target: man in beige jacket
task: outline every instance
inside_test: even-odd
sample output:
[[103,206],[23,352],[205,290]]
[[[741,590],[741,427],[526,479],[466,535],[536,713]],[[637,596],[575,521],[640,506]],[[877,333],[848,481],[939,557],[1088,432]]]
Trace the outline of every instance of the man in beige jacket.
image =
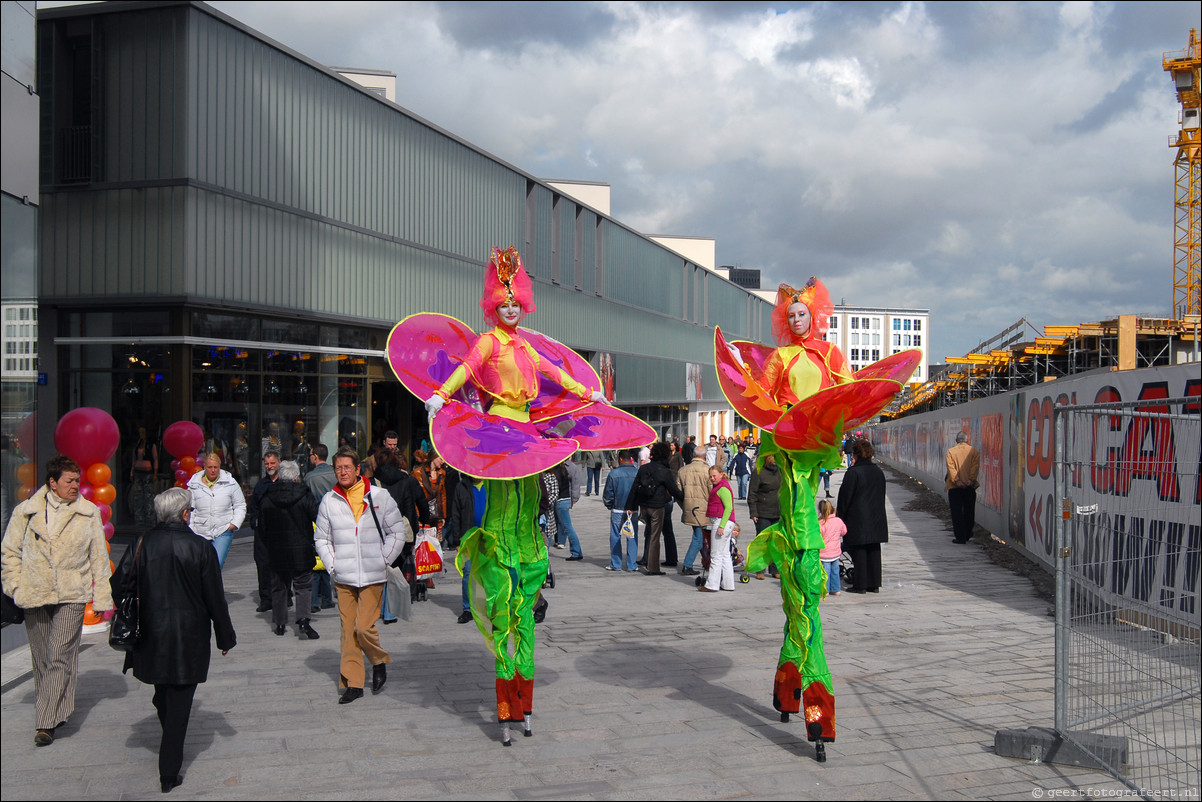
[[679,470],[677,481],[683,492],[685,499],[682,509],[681,522],[692,527],[693,537],[684,558],[680,572],[688,576],[696,575],[698,571],[694,568],[694,562],[701,550],[704,538],[708,536],[705,530],[709,522],[706,512],[712,485],[709,475],[709,467],[704,452],[695,452],[694,459]]
[[53,744],[56,728],[62,726],[74,710],[78,654],[86,603],[92,602],[94,613],[112,609],[109,558],[99,508],[80,495],[80,468],[73,460],[58,455],[47,464],[47,484],[14,510],[0,546],[0,562],[4,592],[12,596],[16,605],[24,610],[35,680],[36,746]]
[[947,490],[955,543],[962,544],[966,543],[971,539],[974,525],[976,489],[979,485],[978,476],[980,465],[980,452],[968,443],[966,433],[961,432],[956,435],[956,445],[949,449],[946,455],[947,472],[945,479],[945,489]]

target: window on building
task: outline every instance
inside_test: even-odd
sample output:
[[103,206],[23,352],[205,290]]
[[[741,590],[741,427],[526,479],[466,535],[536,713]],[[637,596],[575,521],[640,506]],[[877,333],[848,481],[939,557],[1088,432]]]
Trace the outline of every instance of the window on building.
[[838,316],[831,316],[829,323],[829,329],[838,329]]
[[922,320],[914,320],[913,331],[922,331]]
[[922,339],[921,335],[914,335],[913,342],[914,346],[922,346]]

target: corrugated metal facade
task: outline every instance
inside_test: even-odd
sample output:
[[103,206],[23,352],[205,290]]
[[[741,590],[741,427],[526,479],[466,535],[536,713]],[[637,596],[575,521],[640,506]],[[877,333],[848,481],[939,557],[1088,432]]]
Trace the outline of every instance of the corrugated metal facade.
[[[627,228],[262,38],[200,4],[167,3],[46,15],[39,28],[39,66],[54,77],[43,94],[43,121],[53,145],[43,171],[41,296],[63,306],[82,299],[182,298],[190,305],[248,308],[305,319],[339,318],[382,328],[417,310],[441,311],[478,325],[481,266],[493,245],[518,244],[537,286],[538,310],[528,324],[580,349],[628,355],[622,379],[625,400],[682,401],[685,361],[710,366],[714,322],[734,337],[767,340],[767,304]],[[91,108],[84,162],[70,163],[62,141],[79,141],[78,108]],[[67,52],[88,52],[91,89],[66,76]],[[706,368],[706,397],[717,398],[711,367]]]

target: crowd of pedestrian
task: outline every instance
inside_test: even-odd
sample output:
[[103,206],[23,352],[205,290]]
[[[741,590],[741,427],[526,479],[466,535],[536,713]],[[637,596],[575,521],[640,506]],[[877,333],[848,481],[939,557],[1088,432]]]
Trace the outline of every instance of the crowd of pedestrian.
[[[252,527],[259,585],[253,598],[275,635],[284,636],[291,622],[302,640],[319,639],[311,614],[337,607],[340,627],[339,704],[363,698],[369,675],[373,694],[383,689],[391,657],[381,645],[377,621],[395,622],[402,600],[385,598],[391,568],[401,570],[412,585],[415,535],[426,531],[449,552],[479,524],[487,501],[482,482],[457,473],[429,450],[416,450],[413,474],[391,431],[364,461],[352,447],[341,447],[329,463],[327,446],[315,443],[307,450],[308,470],[270,450],[263,455],[263,474],[248,500],[214,453],[185,487],[168,490],[153,499],[155,523],[128,551],[111,578],[98,508],[79,495],[80,468],[65,456],[50,460],[44,486],[13,512],[2,546],[4,590],[25,613],[35,676],[35,745],[48,746],[73,712],[77,661],[84,606],[103,612],[130,593],[140,594],[143,637],[125,662],[136,678],[155,687],[153,700],[163,731],[158,759],[163,791],[179,785],[183,743],[196,684],[206,681],[212,632],[223,655],[236,644],[220,577],[235,533],[245,524]],[[771,454],[758,460],[752,440],[709,436],[706,445],[660,441],[641,451],[583,452],[540,475],[542,527],[549,546],[569,550],[565,562],[582,562],[585,552],[571,513],[582,496],[600,496],[610,521],[608,571],[663,576],[670,567],[696,579],[700,592],[735,591],[740,519],[757,534],[780,521],[781,472]],[[878,593],[882,585],[881,545],[888,542],[885,502],[886,482],[869,440],[852,435],[840,448],[850,458],[833,505],[829,488],[817,505],[829,595]],[[947,490],[956,514],[956,543],[970,538],[979,457],[961,434],[948,455]],[[691,537],[679,563],[671,524],[676,508]],[[471,565],[465,562],[459,623],[473,620],[467,589]],[[842,563],[849,563],[850,587],[840,581]]]

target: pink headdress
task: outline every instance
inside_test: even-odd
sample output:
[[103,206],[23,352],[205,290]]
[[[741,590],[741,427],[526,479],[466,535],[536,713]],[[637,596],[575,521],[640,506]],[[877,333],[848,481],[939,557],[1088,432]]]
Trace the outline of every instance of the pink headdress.
[[496,314],[496,307],[503,304],[519,304],[525,314],[536,310],[533,298],[533,286],[530,278],[523,268],[521,258],[516,248],[511,246],[504,251],[493,247],[489,263],[486,269],[483,294],[480,303],[486,323],[491,326],[499,325],[500,321]]
[[[772,327],[773,335],[779,345],[798,344],[807,339],[823,339],[828,329],[830,316],[834,308],[828,292],[823,283],[815,277],[811,277],[799,291],[783,283],[779,286],[776,303],[772,315]],[[812,320],[809,330],[805,336],[800,338],[793,334],[788,325],[788,307],[796,302],[804,303],[809,310]]]

